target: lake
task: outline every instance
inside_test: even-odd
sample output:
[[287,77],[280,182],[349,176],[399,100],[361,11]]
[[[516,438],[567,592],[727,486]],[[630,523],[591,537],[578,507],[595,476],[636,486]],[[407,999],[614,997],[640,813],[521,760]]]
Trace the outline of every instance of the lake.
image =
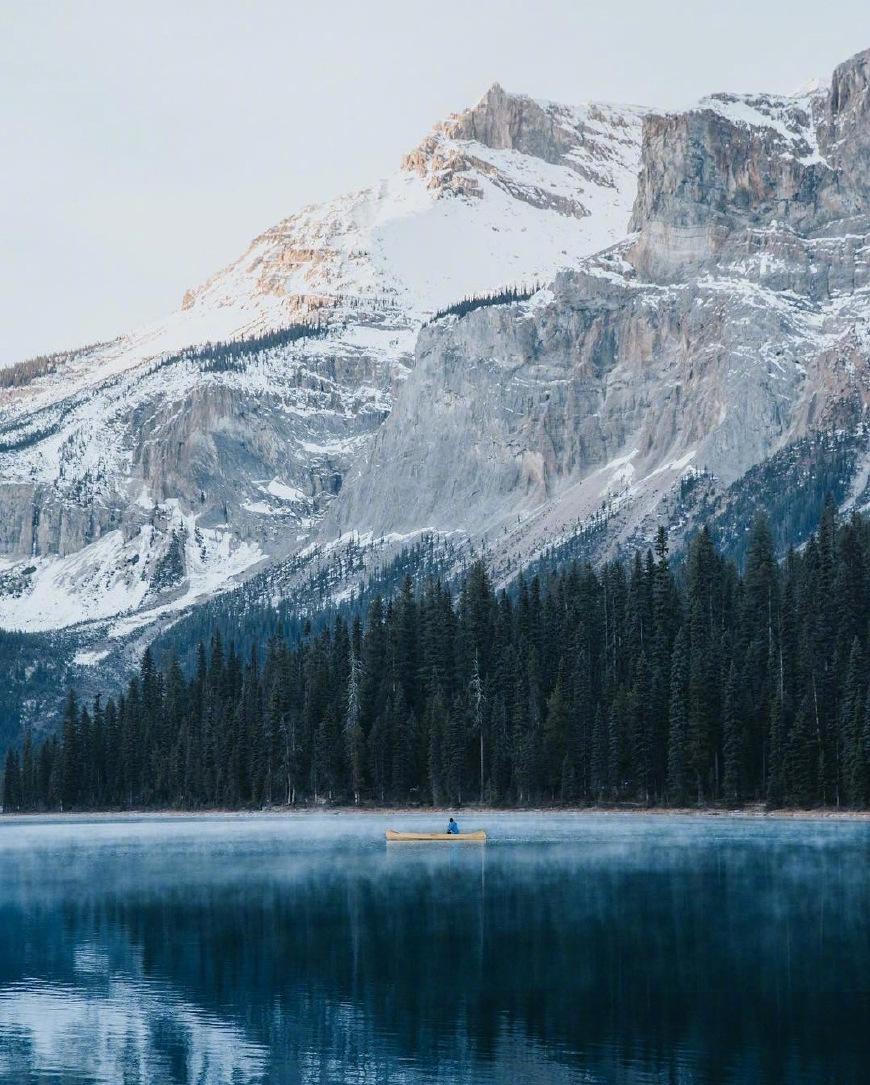
[[487,827],[488,844],[384,844],[384,827],[441,828],[441,816],[303,814],[95,819],[0,819],[0,1083],[192,1083],[341,1083],[681,1083],[864,1083],[870,1056],[870,822],[766,820],[638,815],[472,815],[459,817],[463,828]]

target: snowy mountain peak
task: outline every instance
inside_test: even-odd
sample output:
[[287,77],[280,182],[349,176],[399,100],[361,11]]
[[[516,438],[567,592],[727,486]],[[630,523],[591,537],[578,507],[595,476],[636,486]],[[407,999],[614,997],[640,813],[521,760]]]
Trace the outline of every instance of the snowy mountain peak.
[[[496,531],[519,565],[551,538],[587,527],[616,493],[623,495],[626,539],[692,463],[711,463],[729,481],[826,420],[850,426],[866,401],[866,312],[870,192],[870,54],[860,54],[835,71],[830,90],[800,96],[716,94],[680,114],[593,103],[564,105],[509,93],[495,83],[475,105],[438,123],[390,176],[362,190],[295,213],[260,235],[240,258],[186,295],[182,309],[147,330],[12,373],[0,387],[0,623],[36,629],[104,618],[120,633],[174,613],[267,563],[286,558],[295,575],[355,533],[406,538],[432,527],[469,536]],[[550,283],[520,306],[511,287]]]
[[[0,391],[0,623],[43,629],[131,612],[128,625],[168,607],[174,610],[217,590],[258,563],[303,546],[393,403],[410,369],[418,329],[434,312],[464,297],[551,278],[557,271],[623,237],[634,199],[640,152],[641,111],[593,105],[567,107],[510,94],[495,84],[478,104],[439,123],[391,176],[367,188],[291,215],[258,236],[240,258],[185,295],[181,309],[154,326],[68,358]],[[294,326],[320,325],[319,334],[272,337],[269,332]],[[201,344],[222,341],[245,343],[234,353],[201,349]]]
[[[629,217],[639,159],[641,110],[594,105],[567,107],[510,94],[495,83],[476,105],[436,125],[431,134],[403,158],[399,171],[372,187],[294,214],[259,236],[241,258],[184,297],[184,311],[242,309],[254,319],[253,331],[328,310],[341,310],[349,297],[377,312],[399,309],[425,315],[467,293],[491,290],[516,277],[541,278],[621,236]],[[566,227],[562,219],[595,218],[583,228]],[[424,244],[428,260],[420,261],[418,244]],[[521,203],[544,215],[525,214]],[[253,329],[239,314],[245,332]]]

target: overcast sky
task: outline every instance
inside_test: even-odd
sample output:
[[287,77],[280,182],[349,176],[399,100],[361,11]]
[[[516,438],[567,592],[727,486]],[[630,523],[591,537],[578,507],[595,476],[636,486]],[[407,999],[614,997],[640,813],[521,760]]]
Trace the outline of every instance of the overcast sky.
[[0,0],[0,363],[112,336],[176,309],[184,291],[239,254],[255,234],[300,206],[367,184],[391,171],[437,120],[472,103],[496,79],[509,89],[567,102],[600,99],[675,108],[715,89],[793,91],[870,43],[870,6],[866,0],[737,0],[685,3],[656,0],[534,0],[369,0],[365,2],[234,0],[152,0],[140,6],[111,0]]

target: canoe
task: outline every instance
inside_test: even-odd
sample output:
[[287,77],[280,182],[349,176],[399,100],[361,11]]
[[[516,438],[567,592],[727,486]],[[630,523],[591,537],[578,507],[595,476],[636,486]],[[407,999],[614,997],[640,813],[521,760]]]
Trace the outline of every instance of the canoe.
[[403,832],[387,829],[385,835],[387,841],[426,841],[430,842],[437,841],[459,841],[486,842],[486,833],[482,830],[454,834],[442,833],[429,833]]

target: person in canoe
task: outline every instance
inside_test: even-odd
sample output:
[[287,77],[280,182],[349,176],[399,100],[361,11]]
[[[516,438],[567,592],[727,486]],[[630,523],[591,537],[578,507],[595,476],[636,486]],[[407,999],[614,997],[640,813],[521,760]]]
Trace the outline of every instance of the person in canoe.
[[452,835],[455,834],[459,834],[459,826],[457,822],[450,816],[449,821],[447,829],[447,833]]

